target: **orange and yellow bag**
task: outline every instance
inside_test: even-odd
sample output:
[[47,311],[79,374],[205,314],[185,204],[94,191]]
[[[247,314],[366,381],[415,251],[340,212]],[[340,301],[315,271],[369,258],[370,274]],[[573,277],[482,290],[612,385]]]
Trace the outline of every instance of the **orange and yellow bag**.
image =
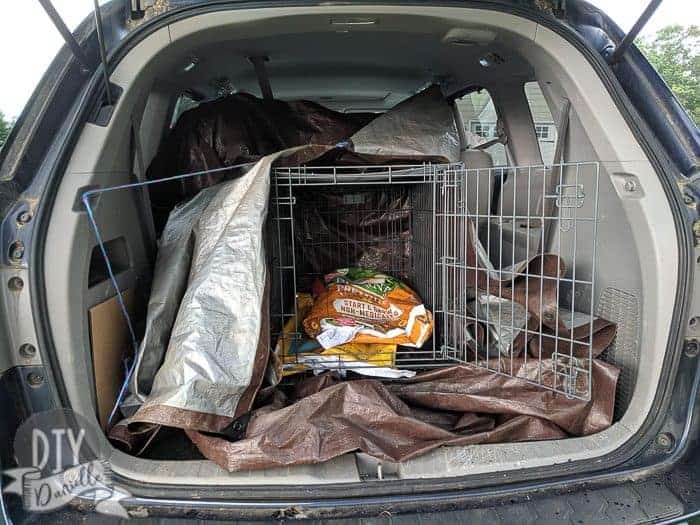
[[418,295],[401,281],[385,274],[362,268],[344,268],[325,276],[326,288],[315,300],[311,309],[302,324],[308,335],[315,338],[323,348],[328,349],[351,341],[357,343],[379,343],[421,347],[431,335],[433,328],[432,314],[426,309]]

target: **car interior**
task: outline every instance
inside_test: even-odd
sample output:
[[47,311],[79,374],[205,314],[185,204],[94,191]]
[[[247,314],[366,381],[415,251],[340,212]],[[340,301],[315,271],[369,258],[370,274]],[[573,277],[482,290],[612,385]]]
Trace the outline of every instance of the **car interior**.
[[[437,86],[451,108],[459,133],[459,155],[440,181],[452,189],[450,176],[472,176],[495,182],[462,189],[477,235],[497,269],[517,263],[516,248],[527,255],[545,234],[531,225],[533,194],[542,186],[556,214],[547,250],[561,255],[567,270],[557,279],[559,302],[600,317],[616,325],[615,338],[597,358],[620,369],[611,426],[597,433],[563,439],[441,447],[414,458],[392,464],[361,453],[348,453],[323,463],[231,473],[198,454],[191,444],[168,435],[139,457],[104,441],[114,473],[143,483],[232,486],[361,483],[378,479],[427,479],[489,474],[580,461],[591,462],[616,450],[635,435],[650,411],[660,377],[675,299],[679,247],[671,209],[656,173],[633,130],[621,114],[610,91],[584,52],[552,30],[517,15],[483,9],[418,6],[330,6],[242,9],[184,17],[145,36],[120,59],[109,79],[118,97],[113,106],[99,108],[74,145],[54,201],[43,253],[50,328],[67,393],[74,409],[104,427],[104,399],[111,408],[124,376],[121,356],[102,363],[93,358],[98,334],[103,348],[120,348],[129,343],[118,311],[105,314],[110,328],[95,334],[100,306],[115,296],[115,281],[127,297],[136,332],[142,331],[162,218],[169,210],[152,210],[147,193],[138,188],[100,194],[92,211],[102,239],[98,239],[79,196],[86,191],[146,181],[147,170],[184,113],[237,92],[266,97],[266,84],[277,101],[308,100],[339,113],[380,116],[431,86]],[[463,274],[449,272],[449,263],[467,252],[462,241],[448,247],[450,239],[466,235],[466,227],[445,217],[463,210],[449,189],[399,183],[390,191],[404,191],[410,201],[411,259],[403,278],[417,290],[437,320],[430,346],[431,368],[464,362],[464,334],[456,335],[453,326]],[[271,199],[268,214],[270,252],[283,251],[299,237],[272,227],[284,215]],[[304,266],[298,256],[293,278],[272,302],[287,309],[303,281]],[[295,210],[318,208],[313,189],[294,188]],[[558,166],[560,179],[556,188],[546,189],[537,174],[541,166]],[[354,181],[350,193],[388,191],[387,186]],[[411,368],[422,370],[426,367],[405,354]],[[273,284],[285,279],[270,265]],[[590,373],[589,353],[581,374]],[[98,376],[96,366],[107,367],[107,375]],[[336,265],[354,263],[341,257]],[[288,177],[301,173],[288,168]]]

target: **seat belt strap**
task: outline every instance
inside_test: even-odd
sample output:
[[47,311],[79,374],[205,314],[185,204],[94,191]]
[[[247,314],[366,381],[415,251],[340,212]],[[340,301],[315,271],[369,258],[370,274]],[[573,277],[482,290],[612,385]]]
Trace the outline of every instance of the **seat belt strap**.
[[[556,200],[556,189],[558,185],[559,175],[563,177],[563,168],[562,161],[564,157],[570,119],[571,103],[569,99],[564,99],[558,130],[558,135],[552,165],[544,167],[544,177],[548,176],[548,181],[545,185],[545,192],[540,198],[543,211],[545,217],[553,217],[554,207]],[[548,246],[552,230],[553,219],[545,219],[543,226],[544,231],[543,235],[540,239],[540,244],[544,238],[544,246],[540,246],[538,252],[540,253]]]

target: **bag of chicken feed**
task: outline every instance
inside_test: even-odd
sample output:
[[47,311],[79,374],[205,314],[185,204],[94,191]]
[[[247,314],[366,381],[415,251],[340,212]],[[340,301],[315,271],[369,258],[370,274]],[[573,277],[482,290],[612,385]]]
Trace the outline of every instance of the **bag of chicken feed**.
[[431,335],[433,328],[433,318],[416,292],[394,277],[367,268],[343,268],[325,276],[325,288],[316,298],[310,311],[302,323],[308,335],[315,338],[322,347],[326,349],[350,342],[394,344],[420,348]]

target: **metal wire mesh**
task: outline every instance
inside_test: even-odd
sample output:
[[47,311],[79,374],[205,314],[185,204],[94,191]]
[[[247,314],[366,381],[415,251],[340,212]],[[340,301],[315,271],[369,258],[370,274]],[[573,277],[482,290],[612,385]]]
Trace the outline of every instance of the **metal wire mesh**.
[[[272,303],[273,339],[297,348],[305,337],[301,330],[284,328],[297,317],[297,293],[310,291],[315,279],[340,267],[366,266],[400,278],[416,290],[435,317],[434,338],[421,349],[399,347],[395,354],[369,356],[353,365],[338,360],[338,368],[393,366],[400,368],[429,368],[453,362],[468,363],[513,377],[522,369],[528,374],[519,378],[544,388],[582,399],[590,399],[595,294],[597,203],[599,168],[597,163],[573,163],[551,166],[467,169],[462,165],[379,166],[365,167],[284,168],[275,170],[271,218],[273,282],[280,288]],[[516,367],[517,359],[535,361],[537,366]],[[554,273],[544,261],[556,261]],[[294,358],[288,367],[299,366],[300,361]]]
[[[536,361],[537,367],[521,367],[528,375],[521,378],[547,389],[584,399],[590,399],[595,294],[597,203],[599,168],[597,163],[572,163],[552,166],[481,169],[449,168],[442,177],[436,201],[439,287],[442,299],[435,313],[442,321],[442,348],[450,358],[490,369],[496,373],[515,376],[514,358]],[[510,189],[498,195],[497,188],[505,188],[508,180]]]
[[[306,337],[298,328],[297,294],[309,291],[316,278],[341,266],[368,265],[403,280],[416,290],[435,319],[434,336],[421,349],[400,347],[394,352],[362,356],[356,367],[430,368],[458,362],[487,368],[497,374],[516,376],[513,358],[533,363],[520,378],[542,388],[583,399],[590,399],[594,322],[593,305],[599,301],[595,289],[599,164],[594,162],[540,166],[479,169],[467,169],[462,165],[434,165],[297,168],[278,168],[273,173],[266,249],[270,255],[272,340],[279,345],[299,346]],[[93,203],[101,195],[115,191],[142,191],[143,187],[224,170],[210,170],[157,180],[86,191],[82,199],[130,331],[135,353],[139,347],[94,214]],[[546,255],[565,262],[553,273],[531,262]],[[554,311],[542,308],[545,284],[554,295]],[[112,417],[134,370],[131,363],[122,387]],[[520,297],[513,301],[512,291],[519,285]],[[296,356],[286,366],[301,366]],[[338,368],[353,368],[339,359]]]
[[615,409],[615,419],[621,418],[631,401],[636,384],[637,372],[639,368],[639,354],[640,308],[638,296],[631,291],[627,291],[612,287],[603,290],[597,303],[596,311],[599,316],[616,323],[617,327],[616,338],[602,356],[605,361],[618,367],[620,371],[616,390]]
[[[416,290],[428,308],[432,308],[434,261],[435,254],[432,241],[434,222],[432,199],[435,173],[448,169],[444,166],[427,165],[303,168],[279,168],[275,171],[269,222],[271,254],[270,267],[276,292],[271,299],[272,339],[279,348],[296,349],[306,337],[299,328],[296,296],[300,292],[310,292],[315,280],[339,268],[355,266],[375,269],[400,279]],[[375,351],[354,363],[339,359],[336,367],[349,369],[386,367],[409,368],[427,368],[441,365],[433,342],[429,342],[423,349],[403,348],[395,352]],[[309,356],[302,353],[285,362],[287,370],[298,370],[301,361]],[[332,364],[325,363],[325,368],[334,368]]]

